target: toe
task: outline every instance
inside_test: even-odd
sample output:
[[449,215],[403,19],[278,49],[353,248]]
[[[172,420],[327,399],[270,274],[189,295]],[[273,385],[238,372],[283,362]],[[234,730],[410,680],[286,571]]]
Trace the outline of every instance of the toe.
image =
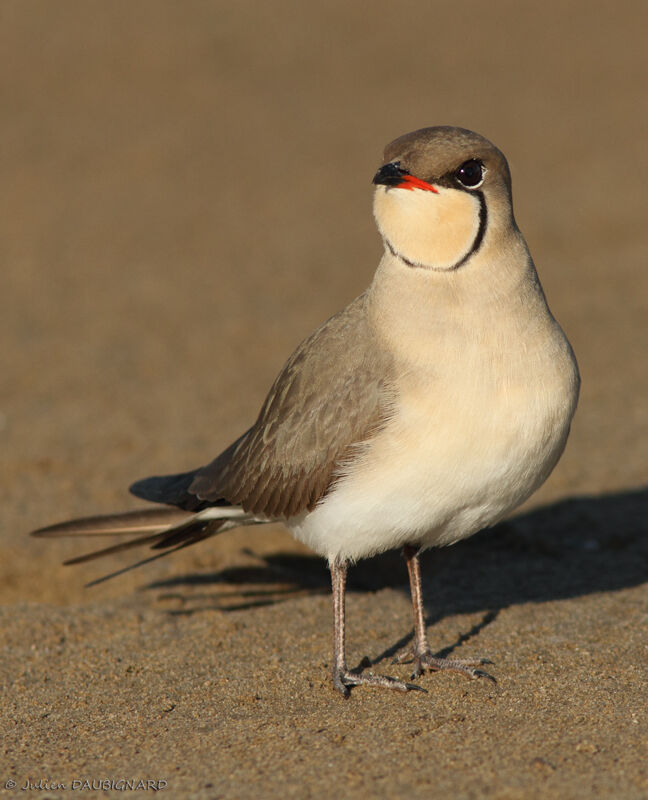
[[422,691],[426,694],[427,690],[416,684],[399,680],[390,676],[378,675],[372,673],[364,674],[359,674],[348,671],[344,671],[335,675],[333,680],[334,686],[345,698],[349,696],[351,687],[360,685],[364,685],[395,690],[404,692],[413,691]]

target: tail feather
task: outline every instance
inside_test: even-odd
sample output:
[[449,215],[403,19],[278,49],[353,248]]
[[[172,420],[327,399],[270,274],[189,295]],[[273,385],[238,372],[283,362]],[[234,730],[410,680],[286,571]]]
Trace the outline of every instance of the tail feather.
[[90,588],[116,577],[120,576],[132,570],[140,567],[173,553],[186,545],[182,544],[176,547],[144,558],[131,564],[95,579],[85,584],[85,588]]
[[63,565],[72,565],[84,563],[101,557],[115,554],[130,549],[144,545],[149,544],[153,545],[159,541],[161,535],[159,532],[148,536],[144,536],[104,548],[65,560]]
[[159,532],[165,528],[169,528],[183,521],[191,519],[191,515],[178,508],[152,508],[115,514],[86,517],[60,523],[49,526],[33,531],[31,535],[37,537],[88,536],[102,536],[143,534],[153,532]]
[[116,514],[83,518],[53,525],[33,531],[31,535],[38,537],[132,535],[134,538],[66,560],[65,565],[79,564],[148,544],[152,549],[163,551],[89,584],[93,585],[106,579],[190,545],[233,527],[261,522],[239,508],[229,507],[209,507],[192,515],[177,508],[147,509]]

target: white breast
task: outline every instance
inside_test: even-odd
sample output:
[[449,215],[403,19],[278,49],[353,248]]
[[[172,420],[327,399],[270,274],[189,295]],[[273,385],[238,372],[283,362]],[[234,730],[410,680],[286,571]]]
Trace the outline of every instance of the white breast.
[[449,544],[492,524],[524,500],[545,480],[564,448],[573,409],[567,392],[547,393],[546,383],[487,390],[467,381],[452,388],[474,393],[461,397],[461,391],[436,393],[427,399],[415,393],[403,397],[395,416],[318,508],[290,525],[295,535],[315,551],[329,558],[341,557],[353,560],[412,542],[425,546]]
[[314,511],[288,522],[295,536],[324,557],[357,560],[407,543],[428,546],[450,544],[492,524],[524,500],[547,478],[563,450],[576,402],[578,387],[577,371],[568,342],[547,310],[533,325],[517,326],[515,337],[502,330],[491,336],[444,336],[445,350],[436,350],[426,366],[420,358],[400,377],[394,414],[384,429],[360,452],[336,486]]

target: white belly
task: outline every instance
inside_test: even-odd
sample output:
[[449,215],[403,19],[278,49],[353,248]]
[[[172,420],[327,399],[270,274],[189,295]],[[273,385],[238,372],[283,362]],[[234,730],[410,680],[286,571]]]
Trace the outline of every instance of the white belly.
[[293,534],[316,552],[330,559],[339,558],[354,560],[412,543],[425,547],[450,544],[494,523],[524,500],[548,477],[564,448],[577,397],[577,378],[570,351],[556,361],[534,365],[524,364],[520,375],[502,373],[501,363],[495,371],[497,380],[483,374],[478,382],[469,375],[405,383],[396,412],[383,431],[376,436],[320,505],[313,511],[288,522]]

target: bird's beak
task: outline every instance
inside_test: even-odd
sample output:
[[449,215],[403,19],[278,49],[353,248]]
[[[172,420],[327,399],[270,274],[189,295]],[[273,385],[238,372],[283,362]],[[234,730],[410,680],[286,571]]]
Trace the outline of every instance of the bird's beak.
[[374,176],[373,183],[377,185],[384,185],[391,188],[399,188],[411,190],[418,189],[438,193],[438,191],[433,185],[422,180],[412,175],[397,163],[393,162],[389,162],[381,167]]

